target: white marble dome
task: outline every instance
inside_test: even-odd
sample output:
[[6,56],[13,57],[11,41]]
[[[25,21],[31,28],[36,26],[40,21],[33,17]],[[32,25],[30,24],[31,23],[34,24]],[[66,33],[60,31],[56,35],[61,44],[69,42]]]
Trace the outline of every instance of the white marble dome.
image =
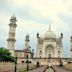
[[47,31],[44,35],[44,38],[56,38],[56,34],[52,31],[51,30]]

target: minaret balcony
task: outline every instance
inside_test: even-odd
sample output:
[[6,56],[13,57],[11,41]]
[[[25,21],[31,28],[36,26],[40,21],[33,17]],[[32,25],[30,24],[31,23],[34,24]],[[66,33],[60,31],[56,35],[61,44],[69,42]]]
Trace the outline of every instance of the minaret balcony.
[[12,26],[13,27],[17,27],[17,24],[11,23],[9,24],[10,28]]
[[13,39],[7,39],[7,41],[14,41],[15,42],[17,40]]
[[11,17],[10,21],[15,20],[13,21],[17,21],[17,19],[13,17]]

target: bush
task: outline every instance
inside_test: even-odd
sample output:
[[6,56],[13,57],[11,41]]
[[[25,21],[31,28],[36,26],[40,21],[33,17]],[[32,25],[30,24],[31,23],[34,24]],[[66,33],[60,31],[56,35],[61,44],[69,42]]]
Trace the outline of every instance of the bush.
[[10,54],[9,50],[6,49],[2,47],[0,49],[0,61],[9,61],[14,62],[15,58],[11,56],[11,52]]

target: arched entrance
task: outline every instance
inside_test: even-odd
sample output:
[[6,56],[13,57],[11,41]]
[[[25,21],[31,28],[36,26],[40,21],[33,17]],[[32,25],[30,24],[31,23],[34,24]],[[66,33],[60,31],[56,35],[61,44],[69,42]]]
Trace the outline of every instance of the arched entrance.
[[47,45],[45,49],[45,56],[46,58],[53,57],[54,57],[54,47],[51,45]]

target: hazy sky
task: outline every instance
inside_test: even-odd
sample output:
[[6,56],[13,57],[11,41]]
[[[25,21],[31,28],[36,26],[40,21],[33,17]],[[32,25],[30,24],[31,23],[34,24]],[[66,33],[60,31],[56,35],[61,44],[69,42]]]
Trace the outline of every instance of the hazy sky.
[[0,47],[6,47],[7,42],[6,40],[8,37],[9,28],[8,24],[11,22],[9,20],[13,14],[14,12],[15,14],[15,15],[18,21],[17,22],[16,37],[17,42],[16,43],[16,49],[23,49],[24,47],[24,42],[26,34],[29,34],[30,36],[30,44],[32,48],[36,49],[36,33],[38,33],[39,32],[41,37],[42,34],[42,37],[47,30],[48,30],[49,26],[50,23],[51,25],[51,29],[58,35],[56,36],[60,36],[61,31],[64,35],[63,41],[64,47],[64,55],[65,57],[69,56],[70,44],[70,37],[72,34],[72,0],[0,0]]

